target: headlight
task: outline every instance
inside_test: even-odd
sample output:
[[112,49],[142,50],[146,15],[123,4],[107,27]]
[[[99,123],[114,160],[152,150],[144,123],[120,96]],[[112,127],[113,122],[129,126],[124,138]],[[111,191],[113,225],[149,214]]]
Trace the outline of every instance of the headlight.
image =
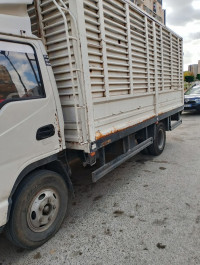
[[195,101],[196,103],[200,103],[200,97],[199,99],[195,99]]

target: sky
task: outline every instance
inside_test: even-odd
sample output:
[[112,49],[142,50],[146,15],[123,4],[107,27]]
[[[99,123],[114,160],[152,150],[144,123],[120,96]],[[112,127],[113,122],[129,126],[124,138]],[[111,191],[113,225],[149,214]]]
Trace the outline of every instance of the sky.
[[188,64],[197,64],[200,59],[200,0],[163,0],[163,8],[166,9],[166,25],[179,35],[184,38],[184,71],[188,71]]

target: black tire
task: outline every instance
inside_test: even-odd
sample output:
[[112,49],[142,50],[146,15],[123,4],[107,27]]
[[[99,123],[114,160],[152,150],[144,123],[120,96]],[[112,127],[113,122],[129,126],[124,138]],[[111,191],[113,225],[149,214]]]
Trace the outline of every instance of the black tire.
[[163,151],[165,147],[166,141],[166,132],[165,127],[163,123],[159,123],[156,127],[155,136],[153,144],[148,147],[149,153],[152,155],[156,156],[160,155]]
[[39,247],[51,238],[59,229],[63,221],[66,214],[68,202],[68,190],[64,179],[58,174],[54,172],[46,170],[41,170],[30,174],[20,186],[13,198],[13,201],[10,218],[6,228],[6,233],[9,239],[16,245],[22,248],[29,249],[33,249]]

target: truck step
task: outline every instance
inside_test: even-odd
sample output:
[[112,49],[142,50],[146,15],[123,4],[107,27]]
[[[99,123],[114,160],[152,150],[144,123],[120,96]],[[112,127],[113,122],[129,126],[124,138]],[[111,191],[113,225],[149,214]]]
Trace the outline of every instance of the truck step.
[[119,156],[115,159],[107,163],[96,170],[92,173],[92,181],[95,182],[96,182],[101,178],[120,165],[124,162],[132,157],[143,150],[144,149],[149,146],[153,143],[153,138],[151,137],[149,138],[131,149],[130,149],[125,153]]

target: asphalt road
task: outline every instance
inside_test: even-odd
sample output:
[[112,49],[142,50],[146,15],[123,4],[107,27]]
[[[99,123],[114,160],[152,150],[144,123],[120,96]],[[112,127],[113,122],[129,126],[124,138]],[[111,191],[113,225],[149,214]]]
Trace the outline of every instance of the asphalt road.
[[74,175],[73,180],[75,184],[76,198],[72,200],[72,206],[62,227],[54,238],[38,249],[33,251],[25,251],[15,247],[6,240],[4,236],[0,236],[0,265],[62,264],[101,265],[99,264],[148,265],[186,265],[200,264],[200,114],[183,114],[183,125],[172,132],[167,133],[167,143],[164,153],[158,157],[138,155],[125,163],[95,184],[91,184],[91,178],[87,172]]

